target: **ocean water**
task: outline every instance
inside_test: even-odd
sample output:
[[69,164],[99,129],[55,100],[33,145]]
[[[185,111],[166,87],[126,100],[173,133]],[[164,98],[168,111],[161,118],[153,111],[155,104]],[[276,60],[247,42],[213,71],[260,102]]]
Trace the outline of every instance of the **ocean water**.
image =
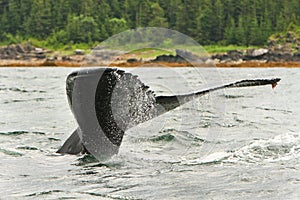
[[59,155],[54,153],[77,126],[68,105],[65,92],[65,78],[74,68],[0,68],[0,199],[296,199],[300,199],[300,69],[271,68],[265,69],[162,68],[130,68],[124,69],[138,75],[140,79],[159,95],[180,94],[204,89],[244,79],[271,78],[278,77],[282,79],[274,90],[269,86],[221,90],[199,98],[163,115],[131,129],[126,132],[119,154],[107,161],[100,162],[87,155]]

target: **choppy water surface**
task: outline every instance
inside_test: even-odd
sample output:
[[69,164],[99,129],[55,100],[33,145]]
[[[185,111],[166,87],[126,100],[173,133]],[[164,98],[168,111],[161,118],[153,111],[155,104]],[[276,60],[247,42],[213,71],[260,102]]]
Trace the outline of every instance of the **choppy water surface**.
[[166,69],[160,68],[126,69],[136,74],[159,95],[163,94],[182,93],[245,79],[282,77],[282,80],[274,91],[268,86],[261,87],[225,90],[204,96],[177,109],[131,129],[126,134],[118,155],[106,162],[99,162],[88,156],[62,156],[54,153],[68,136],[76,127],[76,123],[68,107],[65,92],[65,77],[74,69],[66,68],[0,68],[0,199],[300,199],[300,193],[300,78],[300,69],[212,69],[198,68]]

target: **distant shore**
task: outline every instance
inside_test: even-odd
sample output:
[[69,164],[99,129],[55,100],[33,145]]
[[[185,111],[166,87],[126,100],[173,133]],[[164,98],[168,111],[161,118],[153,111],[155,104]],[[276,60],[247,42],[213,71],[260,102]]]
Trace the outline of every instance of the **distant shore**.
[[161,52],[154,52],[157,50],[151,49],[146,49],[143,51],[126,53],[118,51],[103,49],[93,50],[95,55],[87,54],[86,55],[85,50],[76,49],[73,53],[67,55],[62,53],[52,52],[46,49],[34,47],[29,44],[19,44],[0,47],[0,67],[73,67],[96,66],[121,67],[148,67],[155,66],[178,67],[209,67],[232,68],[268,68],[272,67],[295,68],[300,68],[300,53],[292,53],[288,50],[275,48],[262,48],[242,50],[232,50],[222,53],[210,54],[206,54],[205,57],[199,57],[198,55],[187,50],[181,50],[177,49],[176,52],[171,53]]
[[83,62],[59,61],[35,60],[36,61],[14,60],[0,60],[0,67],[74,67],[97,66],[120,67],[148,67],[155,66],[178,67],[207,67],[230,68],[300,68],[300,62],[270,62],[266,63],[258,62],[244,62],[238,63],[234,62],[224,63],[212,63],[206,64],[208,63],[198,64],[192,64],[173,62],[136,62],[132,63],[128,62],[114,63],[107,65],[107,63],[100,63],[96,65],[88,65]]
[[0,67],[78,67],[83,66],[83,63],[81,62],[63,61],[57,61],[39,60],[0,60]]

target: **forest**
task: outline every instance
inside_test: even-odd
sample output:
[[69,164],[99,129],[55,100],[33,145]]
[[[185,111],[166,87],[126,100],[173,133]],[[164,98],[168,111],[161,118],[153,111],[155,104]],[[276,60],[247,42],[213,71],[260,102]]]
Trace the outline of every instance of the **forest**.
[[173,29],[192,37],[202,45],[227,45],[231,44],[248,46],[253,45],[259,46],[264,45],[272,34],[285,31],[292,25],[300,25],[300,1],[296,0],[204,0],[0,0],[0,44],[18,43],[30,40],[45,41],[48,46],[59,48],[61,45],[83,43],[91,45],[102,41],[115,34],[125,30],[140,27],[163,27]]

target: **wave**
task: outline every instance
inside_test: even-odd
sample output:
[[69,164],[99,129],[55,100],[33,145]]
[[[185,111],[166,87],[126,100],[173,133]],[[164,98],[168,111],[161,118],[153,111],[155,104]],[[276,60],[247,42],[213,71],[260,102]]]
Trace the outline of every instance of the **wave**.
[[260,139],[253,142],[248,145],[241,148],[232,152],[232,154],[228,160],[230,162],[235,162],[240,161],[254,163],[266,161],[268,162],[277,161],[288,160],[300,157],[300,133],[297,134],[293,133],[286,133],[288,134],[279,135],[274,137],[270,139]]
[[164,135],[155,136],[149,139],[150,141],[155,142],[165,141],[166,142],[174,141],[175,137],[174,135],[170,134],[162,134]]
[[274,138],[268,139],[259,139],[254,141],[247,145],[235,150],[225,152],[215,152],[197,159],[181,161],[183,165],[205,165],[209,164],[232,163],[255,163],[270,162],[287,161],[292,159],[296,159],[300,157],[300,133],[296,134],[287,133],[282,135],[275,136]]
[[24,154],[14,151],[6,149],[4,149],[0,148],[0,152],[10,156],[17,157],[23,156]]
[[268,111],[276,111],[281,112],[287,114],[293,113],[293,112],[289,110],[278,109],[263,107],[256,107],[256,109]]
[[231,95],[223,94],[219,96],[222,97],[226,99],[230,99],[245,98],[252,98],[252,96],[237,95]]
[[0,137],[1,135],[5,136],[9,136],[20,135],[32,133],[33,134],[45,135],[45,133],[43,132],[34,131],[32,132],[21,130],[17,130],[17,131],[1,132],[0,133]]
[[15,87],[7,88],[3,87],[5,88],[0,88],[0,91],[11,91],[15,92],[28,93],[46,93],[46,91],[40,90],[28,90],[22,89]]
[[17,147],[17,149],[24,150],[38,150],[38,148],[29,146],[19,146],[21,147]]
[[45,191],[33,193],[26,195],[26,197],[40,196],[49,195],[56,193],[62,193],[65,191],[61,190],[48,190],[50,191]]
[[51,98],[35,98],[31,99],[15,99],[8,101],[7,100],[3,102],[4,104],[15,103],[28,102],[35,101],[33,102],[48,101],[49,99],[53,99]]
[[9,132],[0,132],[0,135],[5,135],[9,136],[16,135],[20,135],[30,133],[27,131],[11,131]]

